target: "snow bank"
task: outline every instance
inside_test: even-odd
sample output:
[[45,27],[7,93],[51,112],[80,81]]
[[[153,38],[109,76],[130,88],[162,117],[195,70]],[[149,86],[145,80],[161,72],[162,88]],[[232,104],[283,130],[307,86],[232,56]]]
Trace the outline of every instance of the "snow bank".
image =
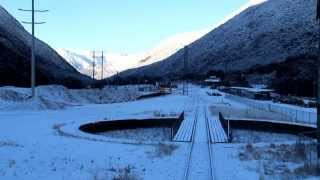
[[86,104],[103,104],[124,102],[133,101],[143,94],[147,91],[152,91],[155,89],[151,86],[147,85],[138,85],[116,86],[107,86],[102,89],[82,89],[78,90],[72,89],[68,89],[63,86],[55,85],[48,86],[40,86],[36,88],[37,96],[36,98],[32,99],[30,97],[31,92],[29,88],[5,87],[0,87],[0,110],[8,111],[17,110],[52,110],[63,109],[70,106],[76,106]]

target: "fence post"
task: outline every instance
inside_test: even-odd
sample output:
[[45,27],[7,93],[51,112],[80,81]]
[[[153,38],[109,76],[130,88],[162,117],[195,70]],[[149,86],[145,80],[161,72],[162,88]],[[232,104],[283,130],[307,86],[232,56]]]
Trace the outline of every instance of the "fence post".
[[229,143],[231,138],[230,137],[230,120],[228,118],[228,141]]
[[171,141],[173,141],[173,127],[171,127]]

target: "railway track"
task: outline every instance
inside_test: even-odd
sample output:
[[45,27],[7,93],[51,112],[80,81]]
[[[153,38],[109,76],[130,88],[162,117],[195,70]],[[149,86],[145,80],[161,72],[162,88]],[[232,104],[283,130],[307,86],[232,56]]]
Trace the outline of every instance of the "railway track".
[[214,180],[214,175],[212,157],[212,153],[211,142],[207,112],[207,106],[200,106],[202,107],[197,106],[196,108],[195,119],[189,152],[188,155],[185,170],[183,180],[191,180],[195,179],[200,180],[204,179],[205,180]]
[[214,180],[214,172],[212,153],[212,149],[211,144],[212,146],[211,134],[210,134],[211,132],[209,126],[209,121],[207,111],[207,107],[204,107],[205,118],[206,124],[206,128],[208,143],[207,142],[209,154],[210,173],[211,177],[211,178],[209,179]]
[[187,162],[184,175],[184,180],[188,180],[189,179],[190,169],[191,160],[194,144],[194,142],[196,127],[198,119],[198,109],[196,109],[196,111],[194,119],[194,125],[191,139],[191,143],[190,148],[187,159]]

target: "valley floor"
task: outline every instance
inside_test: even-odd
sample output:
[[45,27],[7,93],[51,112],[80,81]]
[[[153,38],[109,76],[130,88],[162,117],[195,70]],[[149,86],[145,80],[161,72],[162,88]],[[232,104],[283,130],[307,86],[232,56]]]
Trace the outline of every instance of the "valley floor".
[[[190,96],[181,96],[177,90],[171,95],[143,100],[127,102],[121,102],[110,104],[91,104],[87,99],[81,103],[75,99],[74,103],[65,105],[63,109],[58,108],[54,110],[32,108],[25,110],[21,104],[12,102],[6,104],[2,103],[0,114],[0,179],[9,180],[40,180],[44,179],[51,180],[96,180],[119,179],[164,179],[168,180],[183,179],[188,154],[190,150],[190,143],[152,140],[145,137],[126,138],[126,134],[121,136],[109,135],[93,135],[82,132],[78,129],[81,124],[104,120],[111,120],[137,118],[152,118],[176,116],[185,110],[189,110],[198,98],[204,99],[205,103],[209,106],[217,107],[228,103],[236,109],[249,108],[245,105],[233,102],[222,97],[211,97],[206,94],[208,89],[190,86]],[[278,178],[291,177],[296,178],[300,177],[313,179],[314,176],[297,175],[293,172],[304,163],[288,161],[281,164],[283,171],[265,173],[265,165],[267,161],[264,157],[261,147],[270,147],[271,151],[281,145],[290,146],[298,140],[290,135],[283,135],[279,141],[274,135],[275,143],[268,141],[269,135],[261,136],[262,141],[258,143],[250,141],[252,137],[252,132],[237,132],[245,140],[230,144],[212,144],[214,174],[215,179],[245,179]],[[279,164],[273,163],[266,168],[272,169],[279,168]],[[271,158],[273,162],[281,161],[278,156]],[[258,152],[261,156],[255,157],[253,152]],[[20,108],[15,109],[13,104]],[[216,113],[212,109],[212,114]]]

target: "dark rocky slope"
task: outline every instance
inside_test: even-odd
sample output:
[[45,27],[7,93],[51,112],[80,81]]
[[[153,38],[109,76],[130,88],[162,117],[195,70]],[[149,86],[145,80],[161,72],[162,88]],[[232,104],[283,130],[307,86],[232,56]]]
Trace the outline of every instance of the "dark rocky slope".
[[[189,46],[189,52],[190,56],[189,67],[191,75],[198,78],[207,76],[209,72],[222,71],[227,73],[226,77],[231,76],[245,76],[240,78],[250,83],[254,74],[265,78],[257,78],[253,81],[256,83],[262,83],[262,79],[272,88],[274,88],[284,93],[291,93],[301,95],[313,95],[313,85],[309,81],[315,80],[316,72],[313,70],[316,60],[318,37],[315,17],[316,15],[316,0],[269,0],[261,4],[249,8],[221,26],[215,29],[200,39]],[[180,51],[168,58],[160,62],[143,67],[122,72],[119,76],[123,79],[137,79],[145,77],[159,79],[180,79],[183,75],[183,50]],[[263,67],[273,71],[261,74]],[[279,85],[289,87],[285,88],[279,87]],[[302,71],[305,73],[299,73],[296,71]],[[304,85],[304,81],[309,83]],[[261,70],[256,73],[255,70]],[[278,66],[279,62],[282,66]]]
[[[4,8],[0,6],[0,85],[26,86],[30,86],[30,56],[31,36],[21,25],[18,21],[7,12]],[[36,68],[37,76],[37,85],[52,84],[60,84],[72,88],[80,88],[85,87],[95,82],[92,79],[79,73],[61,57],[50,47],[42,41],[38,40],[36,42],[36,58],[37,64]]]

